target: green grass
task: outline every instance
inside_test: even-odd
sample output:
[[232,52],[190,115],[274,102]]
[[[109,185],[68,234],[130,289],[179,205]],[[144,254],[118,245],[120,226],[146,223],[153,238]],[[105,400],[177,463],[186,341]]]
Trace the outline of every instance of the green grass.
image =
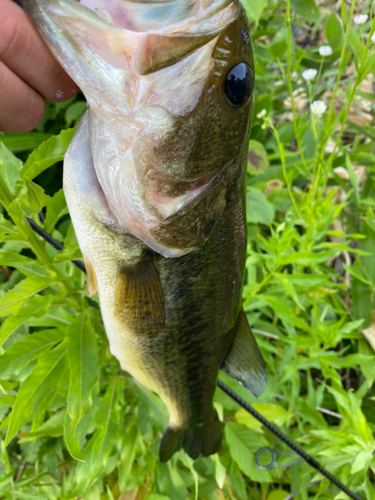
[[[306,0],[247,0],[246,7],[251,22],[257,79],[255,107],[248,170],[248,255],[243,299],[245,310],[264,356],[270,377],[266,392],[257,400],[238,384],[223,375],[222,379],[349,487],[367,500],[374,500],[375,458],[375,322],[373,318],[375,278],[375,145],[373,80],[375,73],[374,17],[369,2],[339,2]],[[110,354],[95,295],[88,301],[84,276],[68,261],[81,257],[61,189],[61,161],[73,131],[57,133],[77,123],[85,105],[77,98],[66,104],[49,106],[43,123],[30,134],[2,136],[3,143],[19,157],[0,146],[0,200],[4,209],[0,219],[0,282],[1,351],[0,362],[0,413],[1,419],[0,498],[28,499],[217,500],[282,500],[299,489],[298,500],[348,498],[304,462],[267,472],[255,465],[255,454],[261,446],[288,451],[283,444],[218,389],[214,400],[225,426],[225,438],[219,455],[193,462],[181,451],[167,465],[158,463],[157,451],[168,414],[158,398],[130,379]],[[35,216],[46,205],[45,229],[67,248],[60,256],[33,233],[23,215]],[[320,116],[313,115],[310,104],[319,99],[328,107]],[[82,392],[75,373],[82,363],[87,388]],[[360,13],[370,15],[363,27],[355,24],[352,17]],[[316,69],[316,77],[309,83],[301,74],[307,69]],[[331,45],[333,55],[323,56],[319,54],[320,45]],[[278,455],[278,465],[295,461],[294,456]],[[90,354],[86,359],[76,359],[80,347]],[[82,324],[87,335],[79,342]],[[77,407],[77,394],[83,394],[81,403]]]

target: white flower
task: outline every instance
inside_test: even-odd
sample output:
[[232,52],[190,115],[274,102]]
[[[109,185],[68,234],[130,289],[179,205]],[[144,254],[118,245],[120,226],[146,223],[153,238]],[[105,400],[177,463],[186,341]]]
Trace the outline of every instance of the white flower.
[[323,101],[317,100],[318,101],[314,101],[311,105],[311,112],[319,118],[326,112],[327,108],[327,106]]
[[305,70],[302,74],[303,78],[307,81],[311,81],[312,80],[317,76],[318,71],[315,69],[307,69],[309,70]]
[[319,49],[319,53],[322,57],[329,56],[333,54],[333,50],[332,49],[329,45],[324,45],[326,46],[321,46]]
[[264,109],[263,110],[259,112],[256,116],[260,119],[266,116],[267,115],[267,111],[268,110]]
[[374,44],[375,42],[375,32],[374,32],[371,38],[371,40]]
[[360,26],[364,25],[367,21],[369,16],[366,14],[361,14],[363,15],[358,15],[353,18],[355,23]]

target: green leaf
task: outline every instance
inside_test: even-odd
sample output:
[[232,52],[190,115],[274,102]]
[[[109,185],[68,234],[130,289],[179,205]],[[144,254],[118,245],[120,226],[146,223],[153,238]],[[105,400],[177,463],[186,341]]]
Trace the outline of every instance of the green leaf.
[[332,255],[332,252],[321,252],[317,253],[311,252],[298,251],[292,253],[290,255],[283,257],[281,261],[284,265],[291,264],[297,264],[303,266],[310,266],[327,261]]
[[38,264],[36,260],[27,257],[19,253],[2,251],[0,249],[0,265],[14,267],[22,272],[27,276],[32,276],[51,277],[51,273],[44,267]]
[[100,476],[104,471],[104,466],[116,443],[114,439],[117,429],[119,412],[118,408],[118,399],[120,390],[123,390],[123,385],[119,378],[114,378],[109,385],[106,392],[97,409],[95,416],[95,420],[98,426],[94,435],[90,440],[85,449],[83,456],[85,461],[78,463],[76,471],[77,485],[77,492],[82,492]]
[[305,331],[308,328],[304,320],[296,316],[289,306],[277,298],[273,296],[269,295],[263,295],[258,295],[258,299],[264,300],[274,311],[277,316],[279,316],[283,321],[285,318],[288,320],[297,327],[298,327]]
[[[253,408],[270,421],[280,426],[286,423],[289,417],[288,412],[282,407],[278,405],[274,404],[256,403],[252,403]],[[261,428],[262,424],[256,419],[251,415],[243,409],[240,409],[235,416],[236,421],[240,424],[252,429]]]
[[363,319],[359,319],[361,320],[358,320],[346,323],[339,331],[338,334],[341,338],[344,335],[350,334],[351,332],[359,329],[359,327],[361,327],[363,323]]
[[61,189],[55,193],[52,199],[52,203],[48,206],[46,214],[46,219],[43,226],[45,231],[50,234],[52,234],[58,222],[62,217],[68,213],[68,210],[65,198],[63,189]]
[[267,6],[267,0],[257,0],[257,2],[254,2],[250,0],[244,0],[243,5],[250,20],[256,21],[257,23],[259,19],[264,10]]
[[349,43],[354,54],[354,57],[357,64],[361,61],[363,54],[365,48],[361,39],[357,32],[352,28],[350,28],[349,33]]
[[341,0],[341,17],[343,25],[346,29],[347,22],[347,18],[348,18],[347,14],[347,10],[345,5],[345,1],[343,0]]
[[375,251],[374,253],[375,245],[375,217],[373,211],[369,208],[366,213],[366,216],[363,221],[361,233],[367,238],[360,242],[361,249],[370,255],[362,257],[363,266],[367,279],[371,281],[375,285]]
[[353,392],[349,392],[348,395],[350,403],[350,407],[349,410],[351,419],[354,427],[360,434],[364,441],[374,447],[375,442],[372,433],[371,429],[364,414],[362,410],[359,402]]
[[342,26],[334,11],[328,16],[325,26],[325,34],[330,45],[334,51],[341,49],[343,37],[343,31]]
[[138,441],[138,431],[137,424],[135,421],[130,424],[126,430],[127,431],[123,439],[121,449],[121,459],[120,464],[118,469],[119,479],[119,486],[122,492],[126,490],[126,485],[128,477],[132,469],[134,462],[136,454]]
[[350,179],[353,189],[353,195],[355,205],[357,208],[359,207],[360,199],[358,180],[351,161],[349,155],[345,155],[345,163]]
[[56,413],[39,427],[36,431],[19,433],[22,438],[33,438],[43,436],[58,437],[63,435],[63,425],[66,412],[65,409]]
[[0,234],[5,234],[14,233],[14,235],[17,231],[17,229],[12,222],[4,218],[3,214],[0,214]]
[[148,414],[154,423],[158,426],[160,430],[164,430],[168,422],[167,417],[167,412],[165,406],[158,395],[147,389],[143,386],[136,380],[132,378],[131,384],[135,390],[138,399],[141,404],[145,407]]
[[59,161],[63,160],[66,151],[75,132],[75,128],[64,130],[57,136],[53,136],[45,142],[40,145],[29,157],[24,166],[21,172],[23,178],[31,180],[38,176],[43,171]]
[[116,500],[112,493],[108,484],[106,485],[107,491],[108,500]]
[[78,244],[74,244],[67,247],[62,251],[55,257],[54,262],[57,263],[68,261],[77,260],[82,260],[83,258],[82,253]]
[[225,428],[225,436],[232,456],[244,474],[254,481],[261,482],[271,482],[271,477],[269,473],[258,468],[255,462],[255,454],[258,449],[263,446],[267,446],[267,442],[261,435],[234,422],[228,422]]
[[19,389],[15,405],[12,411],[5,442],[6,447],[16,435],[19,430],[28,420],[32,415],[40,413],[49,405],[50,401],[49,397],[60,383],[63,377],[67,367],[66,358],[67,346],[64,341],[54,350],[44,353],[39,359],[38,363],[31,373]]
[[249,222],[256,224],[259,223],[269,225],[274,221],[275,211],[273,205],[268,201],[266,196],[262,192],[255,188],[249,187],[247,195],[247,205],[246,210],[248,223]]
[[290,296],[298,307],[302,310],[306,310],[300,301],[296,290],[292,282],[288,280],[288,276],[283,274],[284,273],[275,273],[275,275],[282,285],[286,291]]
[[76,317],[67,330],[69,341],[68,356],[71,376],[71,380],[68,398],[68,403],[67,410],[71,419],[71,424],[74,428],[85,414],[89,412],[92,406],[92,390],[94,386],[98,381],[99,374],[97,344],[95,334],[92,328],[88,312],[84,311],[83,313]]
[[72,427],[70,416],[66,411],[63,428],[65,442],[69,451],[69,452],[74,459],[80,461],[84,461],[84,457],[82,451],[81,451],[85,442],[85,437],[87,433],[89,427],[93,418],[92,412],[85,415],[76,426]]
[[17,314],[21,306],[26,302],[34,295],[56,282],[56,278],[28,277],[19,283],[3,297],[0,300],[0,317],[4,317],[11,314],[13,315]]
[[12,345],[4,354],[0,356],[0,377],[5,379],[11,374],[17,372],[38,356],[42,354],[64,338],[66,334],[62,331],[57,329],[50,329],[48,330],[40,331],[27,336],[27,337]]
[[364,450],[359,452],[354,461],[350,472],[351,474],[355,474],[360,471],[364,469],[368,470],[367,469],[372,459],[373,455],[373,449],[367,449],[369,450]]
[[14,187],[16,183],[21,180],[20,171],[22,167],[22,162],[11,153],[4,144],[4,143],[0,141],[0,174],[7,187],[10,192],[14,195],[15,191]]
[[215,463],[215,479],[217,484],[220,489],[223,489],[225,481],[226,475],[226,469],[221,462],[218,454],[211,456]]
[[319,9],[314,0],[291,0],[291,10],[296,14],[302,17],[310,22],[318,22],[320,18],[320,14]]
[[16,396],[8,394],[4,396],[0,396],[0,406],[6,406],[13,407],[16,399]]
[[30,133],[18,134],[4,134],[1,138],[1,140],[9,150],[15,153],[32,150],[40,146],[41,143],[47,140],[51,137],[51,134],[38,132],[28,132]]
[[15,492],[9,491],[9,493],[13,496],[15,496],[17,500],[46,500],[46,496],[33,493],[27,492],[26,493],[17,491]]
[[[66,309],[65,307],[57,307],[57,304],[52,304],[50,309],[46,314],[41,316],[37,318],[31,318],[28,322],[28,326],[47,327],[54,327],[59,328],[64,327],[70,325],[74,318]],[[65,300],[61,297],[57,300],[61,300],[63,304]],[[56,300],[56,296],[54,296],[52,300]]]
[[232,459],[230,466],[228,470],[228,474],[230,479],[231,485],[233,489],[239,498],[241,500],[247,500],[248,498],[246,490],[246,484],[243,476],[236,463]]
[[71,126],[73,122],[75,122],[79,119],[80,119],[84,112],[86,108],[86,102],[84,101],[77,101],[68,107],[65,114],[66,125],[69,127]]
[[43,189],[37,184],[27,179],[23,179],[27,189],[27,194],[26,196],[28,205],[34,213],[39,213],[42,209],[44,207],[50,204],[51,200],[49,196],[45,194]]
[[248,158],[247,172],[251,175],[257,175],[261,174],[266,171],[269,165],[268,156],[267,158],[267,153],[264,147],[261,143],[254,140],[251,140],[249,145]]
[[50,306],[52,300],[52,296],[38,296],[33,297],[29,300],[21,307],[16,316],[11,316],[7,318],[4,322],[1,327],[0,334],[0,345],[3,345],[13,332],[32,317],[38,317],[43,316],[48,310]]
[[267,498],[267,500],[283,500],[287,498],[289,496],[290,498],[290,494],[286,491],[278,489],[273,491],[272,491]]
[[179,470],[175,467],[171,467],[166,464],[161,463],[157,465],[157,483],[161,492],[165,494],[169,499],[178,500],[187,500],[187,488],[184,480],[181,475]]
[[[364,320],[362,327],[367,328],[371,324],[373,308],[372,303],[372,294],[371,287],[363,282],[362,280],[358,279],[352,275],[351,286],[350,292],[352,301],[352,311],[355,319],[359,320],[362,319]],[[361,262],[360,262],[358,258],[354,261],[351,270],[358,275],[364,278]]]

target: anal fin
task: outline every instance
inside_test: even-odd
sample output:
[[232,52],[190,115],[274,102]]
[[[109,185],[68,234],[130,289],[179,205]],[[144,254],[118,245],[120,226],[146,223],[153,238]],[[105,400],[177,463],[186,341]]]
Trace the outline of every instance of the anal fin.
[[152,258],[146,258],[141,260],[138,264],[131,266],[122,261],[119,262],[116,280],[115,301],[115,315],[121,318],[127,328],[136,334],[149,335],[156,334],[164,327],[165,321],[165,314],[164,301],[161,283],[159,275]]
[[241,383],[256,396],[259,396],[265,389],[267,382],[267,372],[261,352],[252,333],[245,314],[243,310],[241,310],[237,319],[236,328],[233,344],[229,353],[220,368],[223,371],[233,378]]

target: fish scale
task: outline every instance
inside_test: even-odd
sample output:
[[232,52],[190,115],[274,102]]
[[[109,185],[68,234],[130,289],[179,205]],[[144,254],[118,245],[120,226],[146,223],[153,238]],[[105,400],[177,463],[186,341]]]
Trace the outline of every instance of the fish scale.
[[160,460],[165,462],[182,447],[193,459],[218,452],[221,442],[221,426],[212,401],[220,368],[258,396],[265,388],[267,377],[264,363],[241,306],[242,286],[246,255],[245,197],[247,152],[253,103],[253,59],[248,24],[244,10],[237,1],[215,0],[208,2],[130,2],[126,0],[22,0],[23,6],[61,64],[84,92],[88,106],[64,159],[64,190],[72,221],[85,261],[89,294],[99,292],[100,306],[111,352],[134,378],[161,397],[168,409],[170,418],[160,446]]

